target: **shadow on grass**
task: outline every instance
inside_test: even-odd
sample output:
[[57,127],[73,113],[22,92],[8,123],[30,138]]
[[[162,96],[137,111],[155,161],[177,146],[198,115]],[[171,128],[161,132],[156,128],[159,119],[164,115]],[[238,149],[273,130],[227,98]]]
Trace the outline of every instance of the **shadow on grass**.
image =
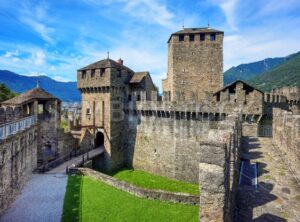
[[81,175],[69,175],[68,180],[64,202],[62,220],[60,221],[65,222],[80,222],[81,220],[81,213],[82,209],[81,204],[82,191],[83,179]]

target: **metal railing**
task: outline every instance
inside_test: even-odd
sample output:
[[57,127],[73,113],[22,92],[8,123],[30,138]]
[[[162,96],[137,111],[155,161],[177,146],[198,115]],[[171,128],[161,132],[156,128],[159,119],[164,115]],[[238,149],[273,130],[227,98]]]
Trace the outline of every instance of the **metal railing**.
[[4,139],[11,135],[15,134],[35,124],[36,123],[36,119],[34,115],[28,117],[20,119],[16,121],[11,122],[0,125],[0,139]]
[[43,173],[44,173],[51,170],[68,161],[71,160],[71,159],[82,155],[83,160],[84,162],[84,156],[87,152],[87,159],[89,159],[88,153],[94,149],[97,149],[95,148],[91,148],[93,149],[83,150],[73,150],[70,152],[51,161],[50,162],[41,164],[38,168],[38,172]]

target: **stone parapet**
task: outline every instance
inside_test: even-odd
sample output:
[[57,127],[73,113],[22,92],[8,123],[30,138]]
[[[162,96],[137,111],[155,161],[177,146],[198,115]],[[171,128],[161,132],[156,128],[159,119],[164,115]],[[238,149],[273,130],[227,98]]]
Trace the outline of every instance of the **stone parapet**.
[[9,106],[5,107],[0,107],[0,124],[1,124],[9,122],[15,121],[22,118],[23,117],[22,112],[22,108],[18,106],[15,107]]
[[201,152],[199,167],[199,185],[201,189],[200,202],[200,208],[199,221],[204,222],[209,221],[211,222],[232,221],[234,215],[235,199],[237,189],[239,172],[240,141],[242,133],[241,130],[241,125],[237,117],[231,116],[227,123],[223,123],[223,129],[220,125],[219,130],[211,130],[208,137],[208,140],[200,142],[200,154]]
[[20,192],[26,183],[30,178],[37,165],[37,125],[32,125],[32,126],[9,137],[5,139],[0,141],[0,205],[0,215],[6,210]]
[[274,108],[273,111],[273,142],[275,143],[282,153],[284,158],[289,165],[290,169],[294,172],[295,176],[300,180],[300,175],[299,171],[300,167],[300,115],[293,115],[292,113],[278,108]]

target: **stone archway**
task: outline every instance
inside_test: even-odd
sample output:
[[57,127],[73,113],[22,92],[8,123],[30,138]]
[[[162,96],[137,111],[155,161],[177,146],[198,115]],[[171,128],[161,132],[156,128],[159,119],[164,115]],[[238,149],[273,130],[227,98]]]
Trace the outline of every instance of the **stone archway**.
[[95,141],[95,145],[96,149],[98,147],[100,147],[104,145],[104,134],[102,132],[98,131],[96,135]]

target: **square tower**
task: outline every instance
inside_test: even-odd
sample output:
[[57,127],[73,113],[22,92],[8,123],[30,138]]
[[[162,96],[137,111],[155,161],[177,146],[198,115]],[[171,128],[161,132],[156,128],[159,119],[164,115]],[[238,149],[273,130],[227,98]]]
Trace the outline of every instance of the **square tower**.
[[209,28],[184,28],[183,30],[173,33],[168,40],[168,74],[167,79],[163,80],[162,86],[164,95],[168,95],[167,97],[172,101],[180,100],[189,101],[200,101],[205,99],[207,93],[215,92],[223,86],[223,38],[224,32]]
[[81,123],[82,125],[80,144],[82,149],[90,149],[100,147],[104,148],[104,155],[102,155],[101,160],[97,161],[98,167],[106,171],[110,171],[118,168],[122,166],[124,161],[123,159],[124,155],[123,150],[121,150],[122,144],[122,139],[121,137],[123,125],[123,103],[129,90],[128,83],[135,72],[123,65],[122,61],[117,62],[110,59],[104,59],[77,70],[77,86],[81,93],[82,101]]

